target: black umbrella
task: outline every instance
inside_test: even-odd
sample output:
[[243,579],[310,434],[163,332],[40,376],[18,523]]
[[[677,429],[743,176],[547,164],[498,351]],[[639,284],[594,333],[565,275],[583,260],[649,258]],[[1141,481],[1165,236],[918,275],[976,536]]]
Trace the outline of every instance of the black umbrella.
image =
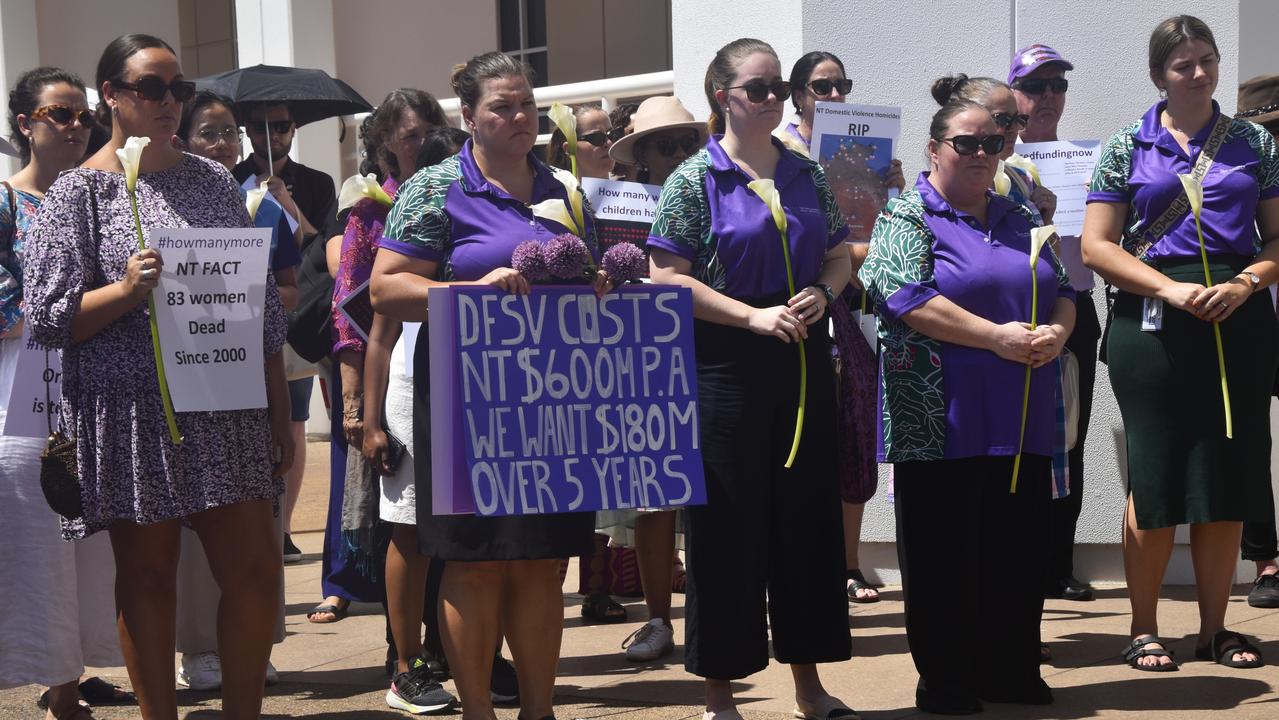
[[297,126],[332,117],[371,111],[373,107],[345,82],[332,78],[324,70],[265,65],[258,65],[237,69],[195,80],[198,90],[209,90],[226,97],[238,104],[263,102],[288,104]]

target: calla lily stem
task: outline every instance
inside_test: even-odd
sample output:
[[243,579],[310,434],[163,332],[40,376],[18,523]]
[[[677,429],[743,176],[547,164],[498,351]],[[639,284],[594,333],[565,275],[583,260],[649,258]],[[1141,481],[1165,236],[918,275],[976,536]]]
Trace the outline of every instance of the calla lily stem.
[[[153,351],[161,396],[165,417],[171,440],[176,446],[184,441],[178,429],[166,377],[156,318],[156,311],[154,294],[148,290],[148,309]],[[146,246],[139,215],[135,190],[129,192],[130,204],[137,233],[139,250],[145,250]]]
[[[1224,357],[1224,352],[1219,322],[1213,321],[1213,329],[1216,347],[1225,418],[1225,430],[1227,439],[1233,439],[1233,430],[1232,413]],[[1205,279],[1205,287],[1213,287],[1199,214],[1195,212],[1194,217],[1198,236]]]

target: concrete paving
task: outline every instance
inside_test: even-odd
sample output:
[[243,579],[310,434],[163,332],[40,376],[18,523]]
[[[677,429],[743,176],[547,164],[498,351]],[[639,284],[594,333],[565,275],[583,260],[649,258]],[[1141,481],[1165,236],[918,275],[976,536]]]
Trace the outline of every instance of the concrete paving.
[[[1198,619],[1192,587],[1167,588],[1160,606],[1161,631],[1183,664],[1179,673],[1142,673],[1125,667],[1118,656],[1127,639],[1129,614],[1123,587],[1104,588],[1094,602],[1049,601],[1044,614],[1044,636],[1056,658],[1042,670],[1057,699],[1055,705],[1039,708],[989,704],[981,717],[1036,720],[1054,718],[1279,718],[1279,610],[1251,609],[1244,600],[1248,587],[1236,587],[1227,618],[1229,627],[1256,637],[1273,665],[1257,670],[1232,670],[1192,658]],[[306,483],[295,521],[295,540],[307,555],[301,563],[286,566],[287,637],[272,653],[283,682],[268,689],[263,717],[371,720],[404,716],[385,706],[384,628],[380,607],[358,605],[339,624],[317,625],[307,622],[305,612],[319,600],[321,529],[327,493],[327,447],[311,444]],[[565,627],[557,685],[557,717],[623,720],[677,720],[701,716],[702,683],[683,670],[681,648],[658,664],[631,664],[621,656],[620,644],[646,617],[642,602],[627,602],[633,622],[608,626],[583,625],[580,615],[580,595],[565,595]],[[849,622],[854,638],[854,659],[821,668],[826,687],[871,720],[925,716],[912,706],[916,675],[906,646],[900,591],[889,586],[878,604],[850,605]],[[752,720],[789,718],[792,705],[789,671],[775,663],[766,670],[734,685],[743,715]],[[43,717],[34,704],[39,688],[27,687],[0,692],[0,720]],[[180,718],[214,718],[220,716],[218,693],[179,691]],[[137,717],[136,707],[100,707],[94,714],[104,720]],[[92,671],[127,687],[124,668],[106,668]],[[985,592],[998,603],[998,589],[966,586],[956,577],[956,592]],[[682,594],[674,602],[676,639],[683,637]],[[516,720],[516,709],[498,709],[501,720]],[[565,587],[576,589],[577,567],[572,566]]]

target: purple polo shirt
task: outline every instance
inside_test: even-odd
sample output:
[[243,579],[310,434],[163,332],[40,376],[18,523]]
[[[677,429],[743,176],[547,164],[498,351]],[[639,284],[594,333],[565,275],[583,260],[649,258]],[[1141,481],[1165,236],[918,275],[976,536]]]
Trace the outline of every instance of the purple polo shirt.
[[[1213,117],[1189,142],[1188,154],[1161,124],[1160,117],[1167,101],[1161,101],[1148,110],[1136,126],[1119,134],[1107,144],[1086,201],[1130,204],[1140,221],[1136,234],[1142,234],[1184,190],[1177,175],[1190,173],[1220,113],[1219,105],[1213,100]],[[1261,181],[1267,170],[1267,160],[1250,141],[1247,125],[1237,121],[1218,151],[1204,181],[1204,204],[1200,220],[1207,254],[1253,256],[1257,239],[1255,224],[1258,201],[1279,196],[1279,185],[1263,186]],[[1147,251],[1149,259],[1199,257],[1199,241],[1192,212],[1188,212]],[[1124,140],[1131,135],[1131,152]]]
[[[472,144],[469,139],[458,154],[437,165],[415,174],[400,190],[379,246],[407,256],[446,264],[443,280],[476,281],[497,267],[510,267],[513,249],[530,238],[545,242],[569,230],[555,221],[534,215],[530,207],[488,180],[473,159]],[[566,200],[568,191],[547,166],[530,153],[529,162],[535,171],[531,205],[549,199]],[[587,230],[584,239],[598,262],[598,253],[593,236],[594,228],[589,206],[584,203]]]
[[[987,228],[983,228],[973,216],[953,209],[921,172],[915,186],[922,200],[924,223],[932,237],[933,280],[903,285],[880,305],[882,313],[895,321],[939,294],[967,311],[998,324],[1029,319],[1032,300],[1029,260],[1031,220],[1013,202],[988,191]],[[1003,359],[989,351],[941,341],[941,362],[946,416],[945,458],[1017,454],[1026,365]],[[1052,362],[1033,371],[1023,452],[1052,457],[1054,448],[1056,365]],[[1060,296],[1074,300],[1075,292],[1053,268],[1046,245],[1034,272],[1039,288],[1038,323],[1049,323],[1055,302]]]
[[[730,159],[718,142],[722,135],[712,135],[704,149],[684,163],[666,183],[647,245],[666,250],[705,268],[714,267],[715,278],[698,277],[719,291],[733,298],[766,298],[786,295],[788,290],[781,238],[767,205],[747,185],[754,179]],[[780,153],[773,177],[788,221],[788,245],[796,290],[817,283],[825,254],[844,240],[848,233],[820,167],[786,148],[776,137],[771,140]]]

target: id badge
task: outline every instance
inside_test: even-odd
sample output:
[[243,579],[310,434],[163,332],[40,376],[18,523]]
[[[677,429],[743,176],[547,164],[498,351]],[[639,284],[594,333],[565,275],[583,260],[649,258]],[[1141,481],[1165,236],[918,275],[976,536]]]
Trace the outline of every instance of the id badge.
[[1141,330],[1145,332],[1152,332],[1162,330],[1162,324],[1164,305],[1161,299],[1147,297],[1143,298],[1142,319]]

